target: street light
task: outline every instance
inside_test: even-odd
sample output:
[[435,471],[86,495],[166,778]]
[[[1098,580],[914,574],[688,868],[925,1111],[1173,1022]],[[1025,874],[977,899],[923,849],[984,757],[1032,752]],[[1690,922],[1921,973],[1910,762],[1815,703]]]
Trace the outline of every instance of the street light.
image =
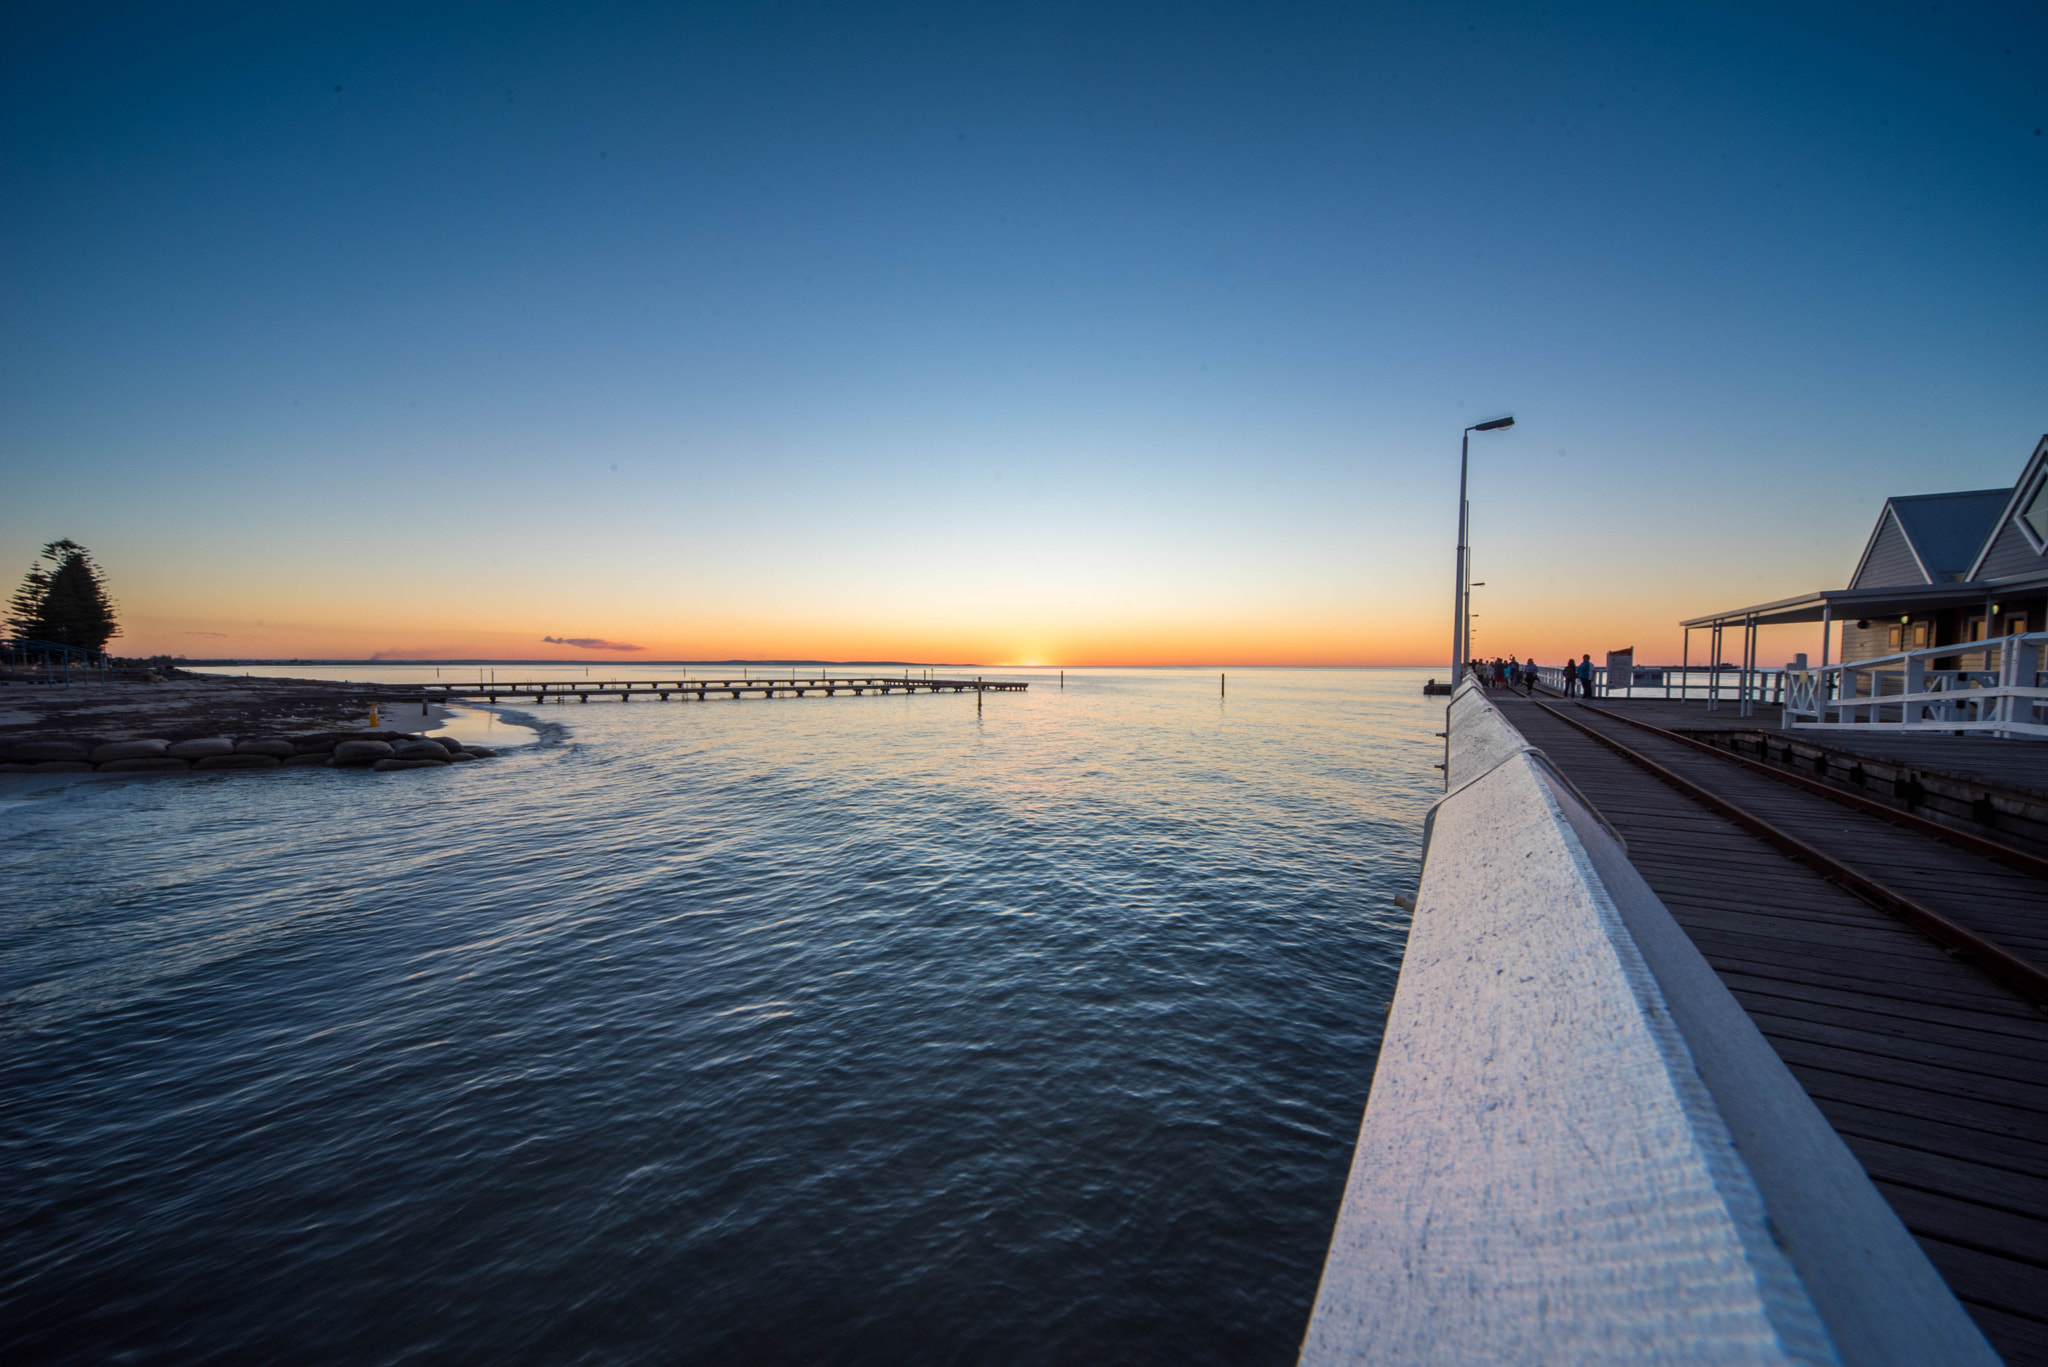
[[1469,434],[1474,431],[1495,431],[1513,426],[1515,420],[1511,415],[1466,427],[1461,435],[1460,502],[1454,593],[1454,607],[1451,682],[1454,687],[1462,682],[1469,643],[1469,586],[1467,580],[1469,569],[1467,480],[1469,456]]

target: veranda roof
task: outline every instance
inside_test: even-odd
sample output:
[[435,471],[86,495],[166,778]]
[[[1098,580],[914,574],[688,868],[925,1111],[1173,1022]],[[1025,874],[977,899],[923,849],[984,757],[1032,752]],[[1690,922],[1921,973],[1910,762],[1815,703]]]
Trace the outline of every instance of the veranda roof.
[[2008,580],[1993,584],[1971,581],[1929,585],[1852,589],[1829,589],[1710,614],[1681,621],[1682,628],[1740,625],[1754,616],[1758,625],[1818,623],[1826,616],[1836,620],[1901,616],[1953,607],[1969,607],[2048,590],[2048,573],[2021,580]]

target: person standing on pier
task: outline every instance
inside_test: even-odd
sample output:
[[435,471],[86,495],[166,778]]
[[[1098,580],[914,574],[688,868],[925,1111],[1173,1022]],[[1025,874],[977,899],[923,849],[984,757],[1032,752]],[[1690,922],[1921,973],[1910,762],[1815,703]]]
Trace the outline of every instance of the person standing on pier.
[[1538,680],[1539,667],[1533,658],[1523,665],[1523,690],[1526,697],[1533,697],[1533,690]]
[[1590,655],[1585,653],[1577,667],[1581,698],[1589,701],[1593,698],[1593,667],[1590,662]]
[[1567,654],[1562,670],[1563,693],[1565,698],[1569,699],[1575,695],[1577,683],[1577,674],[1575,665]]

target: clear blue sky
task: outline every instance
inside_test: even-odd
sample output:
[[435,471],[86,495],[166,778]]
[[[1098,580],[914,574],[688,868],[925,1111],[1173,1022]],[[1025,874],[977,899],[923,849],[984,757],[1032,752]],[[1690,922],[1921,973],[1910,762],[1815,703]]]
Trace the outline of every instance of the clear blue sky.
[[2048,6],[1405,6],[351,5],[55,5],[11,10],[0,31],[5,289],[0,292],[0,573],[59,535],[91,544],[114,578],[134,650],[542,655],[541,634],[631,640],[667,653],[969,658],[1434,661],[1445,653],[1458,427],[1512,410],[1517,429],[1478,440],[1474,527],[1484,651],[1660,650],[1678,617],[1842,580],[1885,495],[2008,483],[2048,419]]

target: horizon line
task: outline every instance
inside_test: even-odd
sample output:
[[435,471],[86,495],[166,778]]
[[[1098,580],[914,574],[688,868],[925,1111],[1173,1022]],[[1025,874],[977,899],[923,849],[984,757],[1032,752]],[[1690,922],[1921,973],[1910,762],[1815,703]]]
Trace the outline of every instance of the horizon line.
[[164,660],[187,667],[220,667],[248,665],[472,667],[470,666],[610,664],[640,668],[675,666],[776,667],[802,666],[1015,669],[1396,669],[1449,668],[1448,662],[1426,663],[1222,663],[1218,662],[1061,664],[1000,662],[996,663],[898,660],[744,659],[694,660],[600,660],[524,658],[402,659],[298,657],[229,657],[190,659],[180,656],[132,657]]

